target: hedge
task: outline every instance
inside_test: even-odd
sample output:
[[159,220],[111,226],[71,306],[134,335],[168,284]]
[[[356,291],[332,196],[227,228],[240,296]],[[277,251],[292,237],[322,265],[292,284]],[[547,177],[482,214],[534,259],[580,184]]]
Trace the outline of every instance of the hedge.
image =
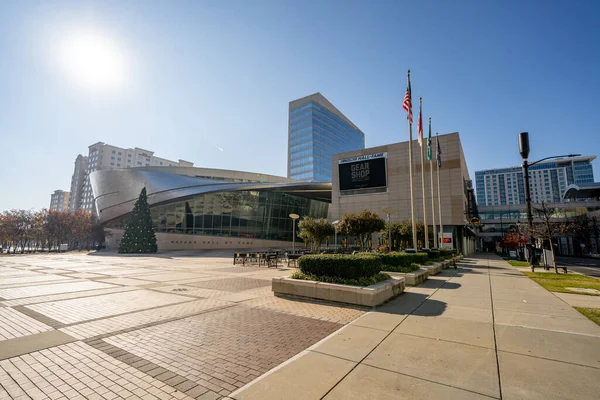
[[439,251],[442,259],[448,259],[452,258],[452,254],[454,253],[455,255],[455,250],[453,249],[440,249]]
[[411,266],[411,264],[419,264],[423,265],[428,261],[428,257],[427,253],[401,253],[394,252],[390,253],[383,253],[378,255],[382,262],[385,266],[400,267],[405,267],[407,268]]
[[357,279],[363,277],[370,277],[379,273],[382,269],[383,265],[379,257],[373,254],[358,254],[354,255],[332,254],[320,254],[316,255],[306,255],[299,258],[298,263],[299,269],[305,274],[310,275],[334,277],[349,279]]

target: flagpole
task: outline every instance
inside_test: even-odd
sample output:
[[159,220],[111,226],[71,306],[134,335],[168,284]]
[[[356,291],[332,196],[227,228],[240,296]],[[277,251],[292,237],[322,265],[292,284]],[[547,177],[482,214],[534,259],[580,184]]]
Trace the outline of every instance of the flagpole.
[[[409,174],[411,202],[411,210],[412,232],[413,247],[416,251],[417,247],[417,240],[416,225],[414,203],[414,195],[413,172],[413,147],[412,143],[413,139],[412,134],[412,122],[410,118],[408,122],[409,134]],[[410,91],[410,70],[408,70],[408,87]],[[410,94],[412,98],[412,94],[410,93]]]
[[421,156],[421,168],[422,186],[423,208],[423,214],[424,222],[423,220],[424,228],[424,238],[423,247],[429,248],[428,235],[428,228],[426,212],[425,178],[424,169],[425,166],[424,161],[424,148],[423,143],[422,120],[422,97],[420,97],[420,111],[419,118],[420,122],[419,129],[420,129],[419,133]]
[[[440,239],[439,248],[442,248],[443,240],[443,234],[442,211],[441,202],[440,179],[440,163],[441,162],[437,161],[437,169],[438,201],[439,221],[440,229],[439,233]],[[436,133],[436,152],[439,147],[439,142],[438,133]]]
[[433,171],[432,157],[431,134],[431,118],[429,118],[429,123],[428,146],[428,153],[430,172],[430,181],[432,212],[433,243],[433,248],[438,248],[437,241],[437,236],[435,214],[434,188]]

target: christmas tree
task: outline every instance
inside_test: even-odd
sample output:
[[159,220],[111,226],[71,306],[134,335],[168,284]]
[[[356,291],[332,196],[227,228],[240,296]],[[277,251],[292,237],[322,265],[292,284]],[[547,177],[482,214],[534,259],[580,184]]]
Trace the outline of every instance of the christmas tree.
[[145,186],[142,190],[131,214],[129,222],[126,227],[121,241],[119,247],[119,253],[153,253],[157,252],[157,248],[156,237],[152,227],[152,220],[147,199],[146,189]]

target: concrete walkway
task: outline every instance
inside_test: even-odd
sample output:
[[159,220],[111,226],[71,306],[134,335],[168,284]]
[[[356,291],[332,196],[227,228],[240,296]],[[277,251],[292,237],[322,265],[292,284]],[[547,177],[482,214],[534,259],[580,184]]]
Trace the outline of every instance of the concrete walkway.
[[582,294],[557,293],[555,293],[556,297],[557,296],[567,303],[574,307],[595,308],[600,308],[600,296],[593,296]]
[[457,271],[447,270],[372,312],[368,313],[229,396],[235,400],[299,399],[527,399],[598,399],[600,395],[600,328],[553,294],[545,290],[495,255],[486,254],[464,260]]

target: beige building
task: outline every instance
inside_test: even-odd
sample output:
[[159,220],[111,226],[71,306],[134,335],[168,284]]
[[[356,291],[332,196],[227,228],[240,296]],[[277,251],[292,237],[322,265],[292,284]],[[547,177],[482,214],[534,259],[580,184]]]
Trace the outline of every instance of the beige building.
[[88,164],[88,157],[80,154],[77,157],[74,164],[74,172],[72,176],[71,185],[69,204],[69,211],[73,212],[81,208],[81,201]]
[[[74,206],[72,210],[81,209],[96,213],[92,190],[90,184],[89,176],[92,172],[100,170],[125,168],[146,167],[192,167],[194,163],[182,160],[174,161],[154,156],[154,152],[139,148],[128,149],[118,147],[100,142],[89,146],[89,152],[80,192],[72,202]],[[80,173],[78,169],[82,164],[78,164],[76,159],[75,166],[74,177]]]
[[[395,211],[391,216],[391,221],[401,221],[411,218],[411,209],[409,175],[409,142],[403,142],[333,155],[332,203],[330,213],[330,220],[334,221],[339,219],[344,212],[358,212],[366,208],[386,218],[385,208],[390,208]],[[453,246],[467,255],[475,250],[475,235],[466,225],[470,217],[470,207],[474,207],[472,186],[458,132],[438,136],[443,160],[440,173],[442,216],[445,237],[451,238]],[[421,172],[422,167],[419,143],[413,140],[413,181],[415,196],[415,214],[417,221],[423,222],[423,198]],[[427,225],[432,233],[432,219],[430,183],[430,163],[425,158],[425,194],[427,218]],[[435,138],[431,141],[433,147],[434,189],[436,222],[439,221],[438,209]]]
[[55,211],[66,212],[69,210],[69,206],[70,192],[66,192],[62,190],[55,190],[53,194],[51,194],[51,200],[49,210]]

